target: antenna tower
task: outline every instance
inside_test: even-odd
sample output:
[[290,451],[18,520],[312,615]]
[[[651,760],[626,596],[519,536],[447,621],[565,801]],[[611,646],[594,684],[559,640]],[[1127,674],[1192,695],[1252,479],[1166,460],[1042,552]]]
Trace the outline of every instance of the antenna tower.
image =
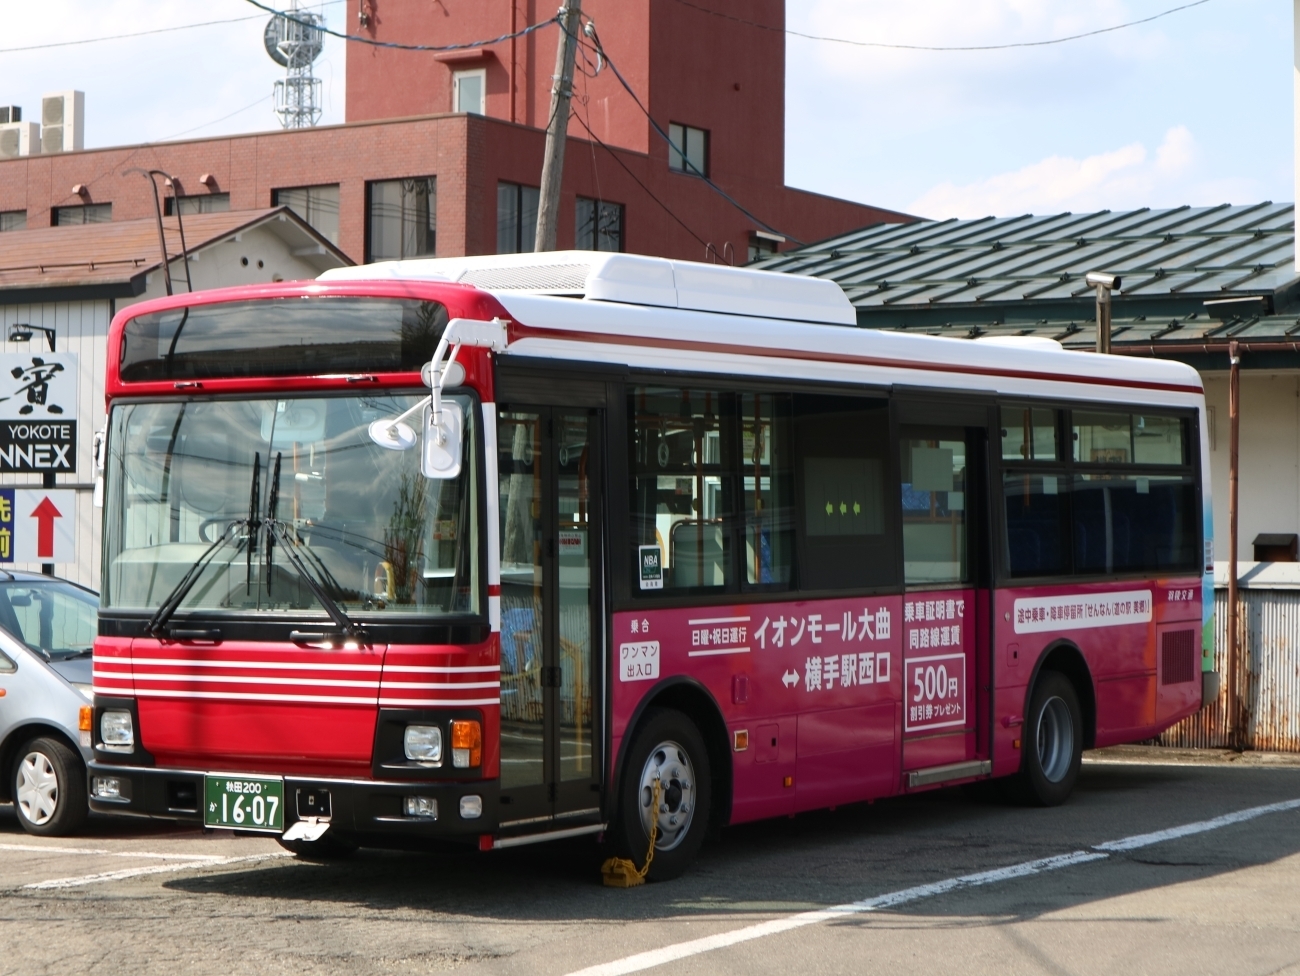
[[323,51],[322,16],[298,10],[297,0],[291,0],[287,16],[278,14],[270,19],[264,33],[264,42],[267,53],[275,62],[286,69],[286,79],[276,81],[274,87],[275,111],[284,129],[315,127],[321,116],[321,80],[312,75],[312,64]]

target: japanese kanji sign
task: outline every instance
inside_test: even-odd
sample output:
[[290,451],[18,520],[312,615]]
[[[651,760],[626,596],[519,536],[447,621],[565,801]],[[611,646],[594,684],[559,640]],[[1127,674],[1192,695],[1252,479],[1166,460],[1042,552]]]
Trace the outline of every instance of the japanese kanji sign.
[[1152,619],[1153,596],[1150,590],[1025,598],[1015,599],[1013,617],[1015,634],[1034,633],[1146,623]]
[[75,490],[60,490],[0,488],[0,563],[75,563]]
[[41,355],[0,354],[0,471],[26,472],[49,471],[70,473],[76,471],[77,401],[77,356],[61,353]]

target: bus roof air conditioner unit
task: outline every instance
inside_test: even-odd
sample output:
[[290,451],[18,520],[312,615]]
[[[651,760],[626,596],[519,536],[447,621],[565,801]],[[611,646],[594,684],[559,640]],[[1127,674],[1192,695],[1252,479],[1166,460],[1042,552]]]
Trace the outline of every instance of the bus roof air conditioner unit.
[[41,151],[45,153],[57,153],[84,149],[84,93],[79,91],[64,91],[44,95],[42,99],[42,110]]
[[436,259],[395,261],[331,270],[320,277],[324,280],[414,279],[452,281],[494,291],[564,297],[568,298],[853,326],[857,324],[856,311],[839,285],[828,279],[629,254],[577,250]]
[[0,124],[16,123],[22,121],[22,112],[20,106],[0,106]]
[[6,124],[0,124],[0,160],[41,154],[41,142],[40,125],[32,122],[17,122]]

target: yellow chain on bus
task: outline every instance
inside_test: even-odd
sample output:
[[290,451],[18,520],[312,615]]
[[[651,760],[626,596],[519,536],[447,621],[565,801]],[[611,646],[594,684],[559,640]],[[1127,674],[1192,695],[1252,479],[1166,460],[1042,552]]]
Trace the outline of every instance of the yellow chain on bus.
[[649,843],[644,865],[639,871],[634,862],[628,859],[612,857],[604,861],[601,868],[604,886],[628,888],[643,884],[654,857],[658,823],[658,809],[661,796],[661,780],[657,779],[654,784],[651,808],[653,815],[649,838]]

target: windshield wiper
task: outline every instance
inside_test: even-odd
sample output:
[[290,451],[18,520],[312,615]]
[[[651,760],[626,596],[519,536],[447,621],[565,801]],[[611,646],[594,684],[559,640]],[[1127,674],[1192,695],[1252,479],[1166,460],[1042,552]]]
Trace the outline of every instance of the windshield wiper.
[[194,586],[218,551],[230,541],[232,530],[247,525],[246,521],[242,519],[230,522],[220,535],[199,558],[194,561],[182,578],[160,605],[146,625],[146,633],[157,636]]
[[282,453],[277,453],[268,493],[268,512],[263,524],[267,532],[266,547],[267,589],[270,595],[274,541],[278,537],[286,555],[315,597],[345,637],[364,641],[365,636],[361,626],[351,620],[339,604],[326,590],[319,580],[296,551],[297,544],[296,531],[293,526],[277,518]]

